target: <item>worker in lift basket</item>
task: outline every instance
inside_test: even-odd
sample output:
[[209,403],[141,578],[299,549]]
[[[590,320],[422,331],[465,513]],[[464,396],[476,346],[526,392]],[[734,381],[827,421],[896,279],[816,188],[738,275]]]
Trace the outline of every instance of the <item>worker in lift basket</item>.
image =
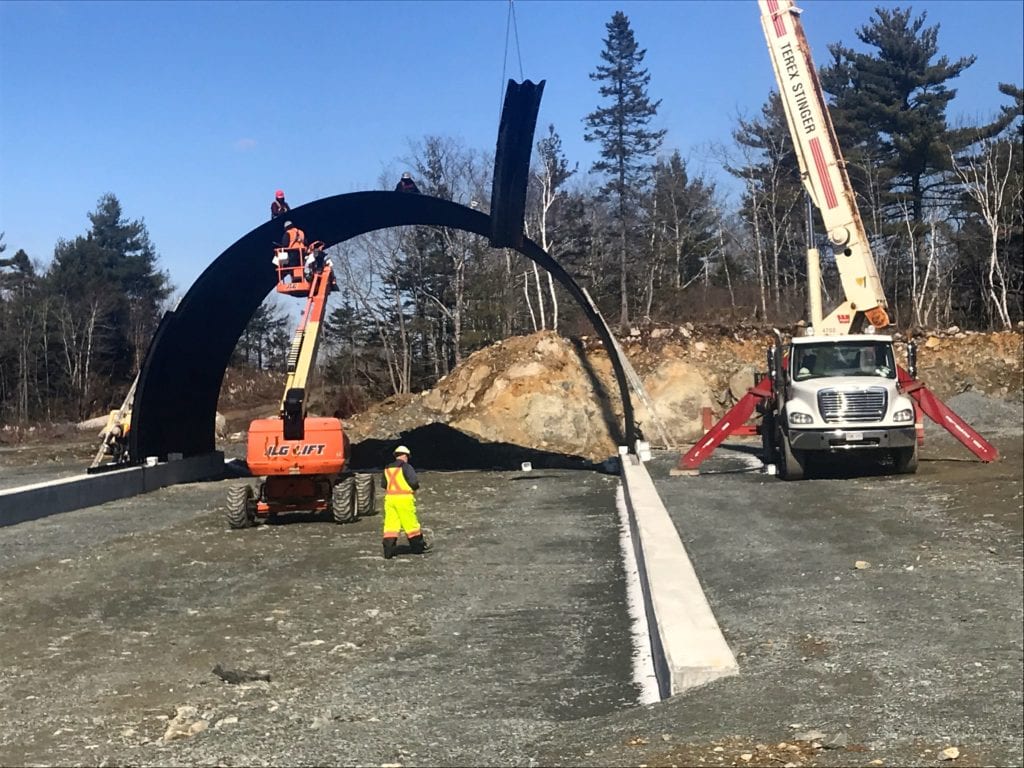
[[399,532],[404,530],[409,541],[410,551],[414,554],[422,554],[430,549],[423,536],[416,513],[415,491],[419,489],[419,482],[415,471],[409,462],[409,449],[402,444],[394,450],[395,461],[384,468],[381,486],[385,489],[383,531],[383,554],[385,559],[394,558]]
[[298,266],[302,264],[306,247],[304,231],[295,225],[290,220],[284,222],[284,234],[281,242],[281,246],[288,250],[289,261],[287,266]]

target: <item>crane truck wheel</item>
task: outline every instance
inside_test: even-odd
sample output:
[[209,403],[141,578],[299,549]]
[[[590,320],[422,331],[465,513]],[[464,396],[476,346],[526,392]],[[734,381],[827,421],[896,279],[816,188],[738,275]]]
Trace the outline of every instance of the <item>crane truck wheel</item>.
[[782,431],[778,429],[776,442],[780,460],[779,473],[780,478],[787,481],[795,481],[804,479],[806,457],[802,451],[792,449],[786,436]]
[[918,468],[918,446],[915,440],[914,446],[907,448],[897,448],[892,451],[892,457],[896,474],[915,474]]
[[336,482],[332,490],[330,507],[333,520],[339,524],[354,522],[358,517],[358,512],[356,508],[355,487],[355,478],[352,474],[341,478]]
[[252,487],[246,484],[232,487],[228,490],[226,514],[227,521],[231,529],[240,529],[253,526],[255,522],[256,502]]
[[370,516],[376,513],[375,504],[375,477],[371,474],[357,474],[355,477],[355,487],[356,507],[357,515],[360,517]]

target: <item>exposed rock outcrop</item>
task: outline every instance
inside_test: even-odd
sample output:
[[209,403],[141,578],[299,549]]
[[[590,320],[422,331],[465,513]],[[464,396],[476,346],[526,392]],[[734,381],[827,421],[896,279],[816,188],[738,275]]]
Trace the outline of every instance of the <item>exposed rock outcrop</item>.
[[[615,453],[622,436],[622,408],[610,361],[599,341],[589,337],[570,340],[550,331],[508,339],[470,355],[457,369],[424,394],[389,398],[347,421],[351,440],[396,438],[422,425],[442,423],[484,442],[503,443],[600,460]],[[683,327],[624,337],[624,351],[640,377],[671,444],[677,447],[693,442],[702,434],[702,409],[710,406],[717,418],[753,385],[755,372],[763,368],[764,350],[770,343],[770,335],[745,328],[743,334],[726,328],[697,330]],[[920,340],[933,339],[919,354],[920,377],[943,399],[971,389],[990,395],[1021,399],[1022,374],[1021,333],[920,335]],[[639,398],[632,397],[636,416],[645,437],[658,447],[663,443],[652,416]],[[901,363],[905,358],[905,343],[896,344]]]

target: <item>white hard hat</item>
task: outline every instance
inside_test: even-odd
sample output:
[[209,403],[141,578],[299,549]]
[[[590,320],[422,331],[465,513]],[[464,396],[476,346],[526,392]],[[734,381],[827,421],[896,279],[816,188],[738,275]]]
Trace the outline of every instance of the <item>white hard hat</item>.
[[410,455],[410,451],[405,445],[400,445],[394,450],[393,454],[397,455],[401,454]]

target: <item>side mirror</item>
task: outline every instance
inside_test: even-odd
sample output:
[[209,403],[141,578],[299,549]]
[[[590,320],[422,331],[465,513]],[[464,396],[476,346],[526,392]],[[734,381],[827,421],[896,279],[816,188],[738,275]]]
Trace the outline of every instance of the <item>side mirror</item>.
[[767,365],[768,375],[774,384],[776,380],[777,374],[777,347],[773,346],[767,349]]
[[907,346],[907,370],[912,379],[917,379],[917,345],[915,341],[910,341]]

